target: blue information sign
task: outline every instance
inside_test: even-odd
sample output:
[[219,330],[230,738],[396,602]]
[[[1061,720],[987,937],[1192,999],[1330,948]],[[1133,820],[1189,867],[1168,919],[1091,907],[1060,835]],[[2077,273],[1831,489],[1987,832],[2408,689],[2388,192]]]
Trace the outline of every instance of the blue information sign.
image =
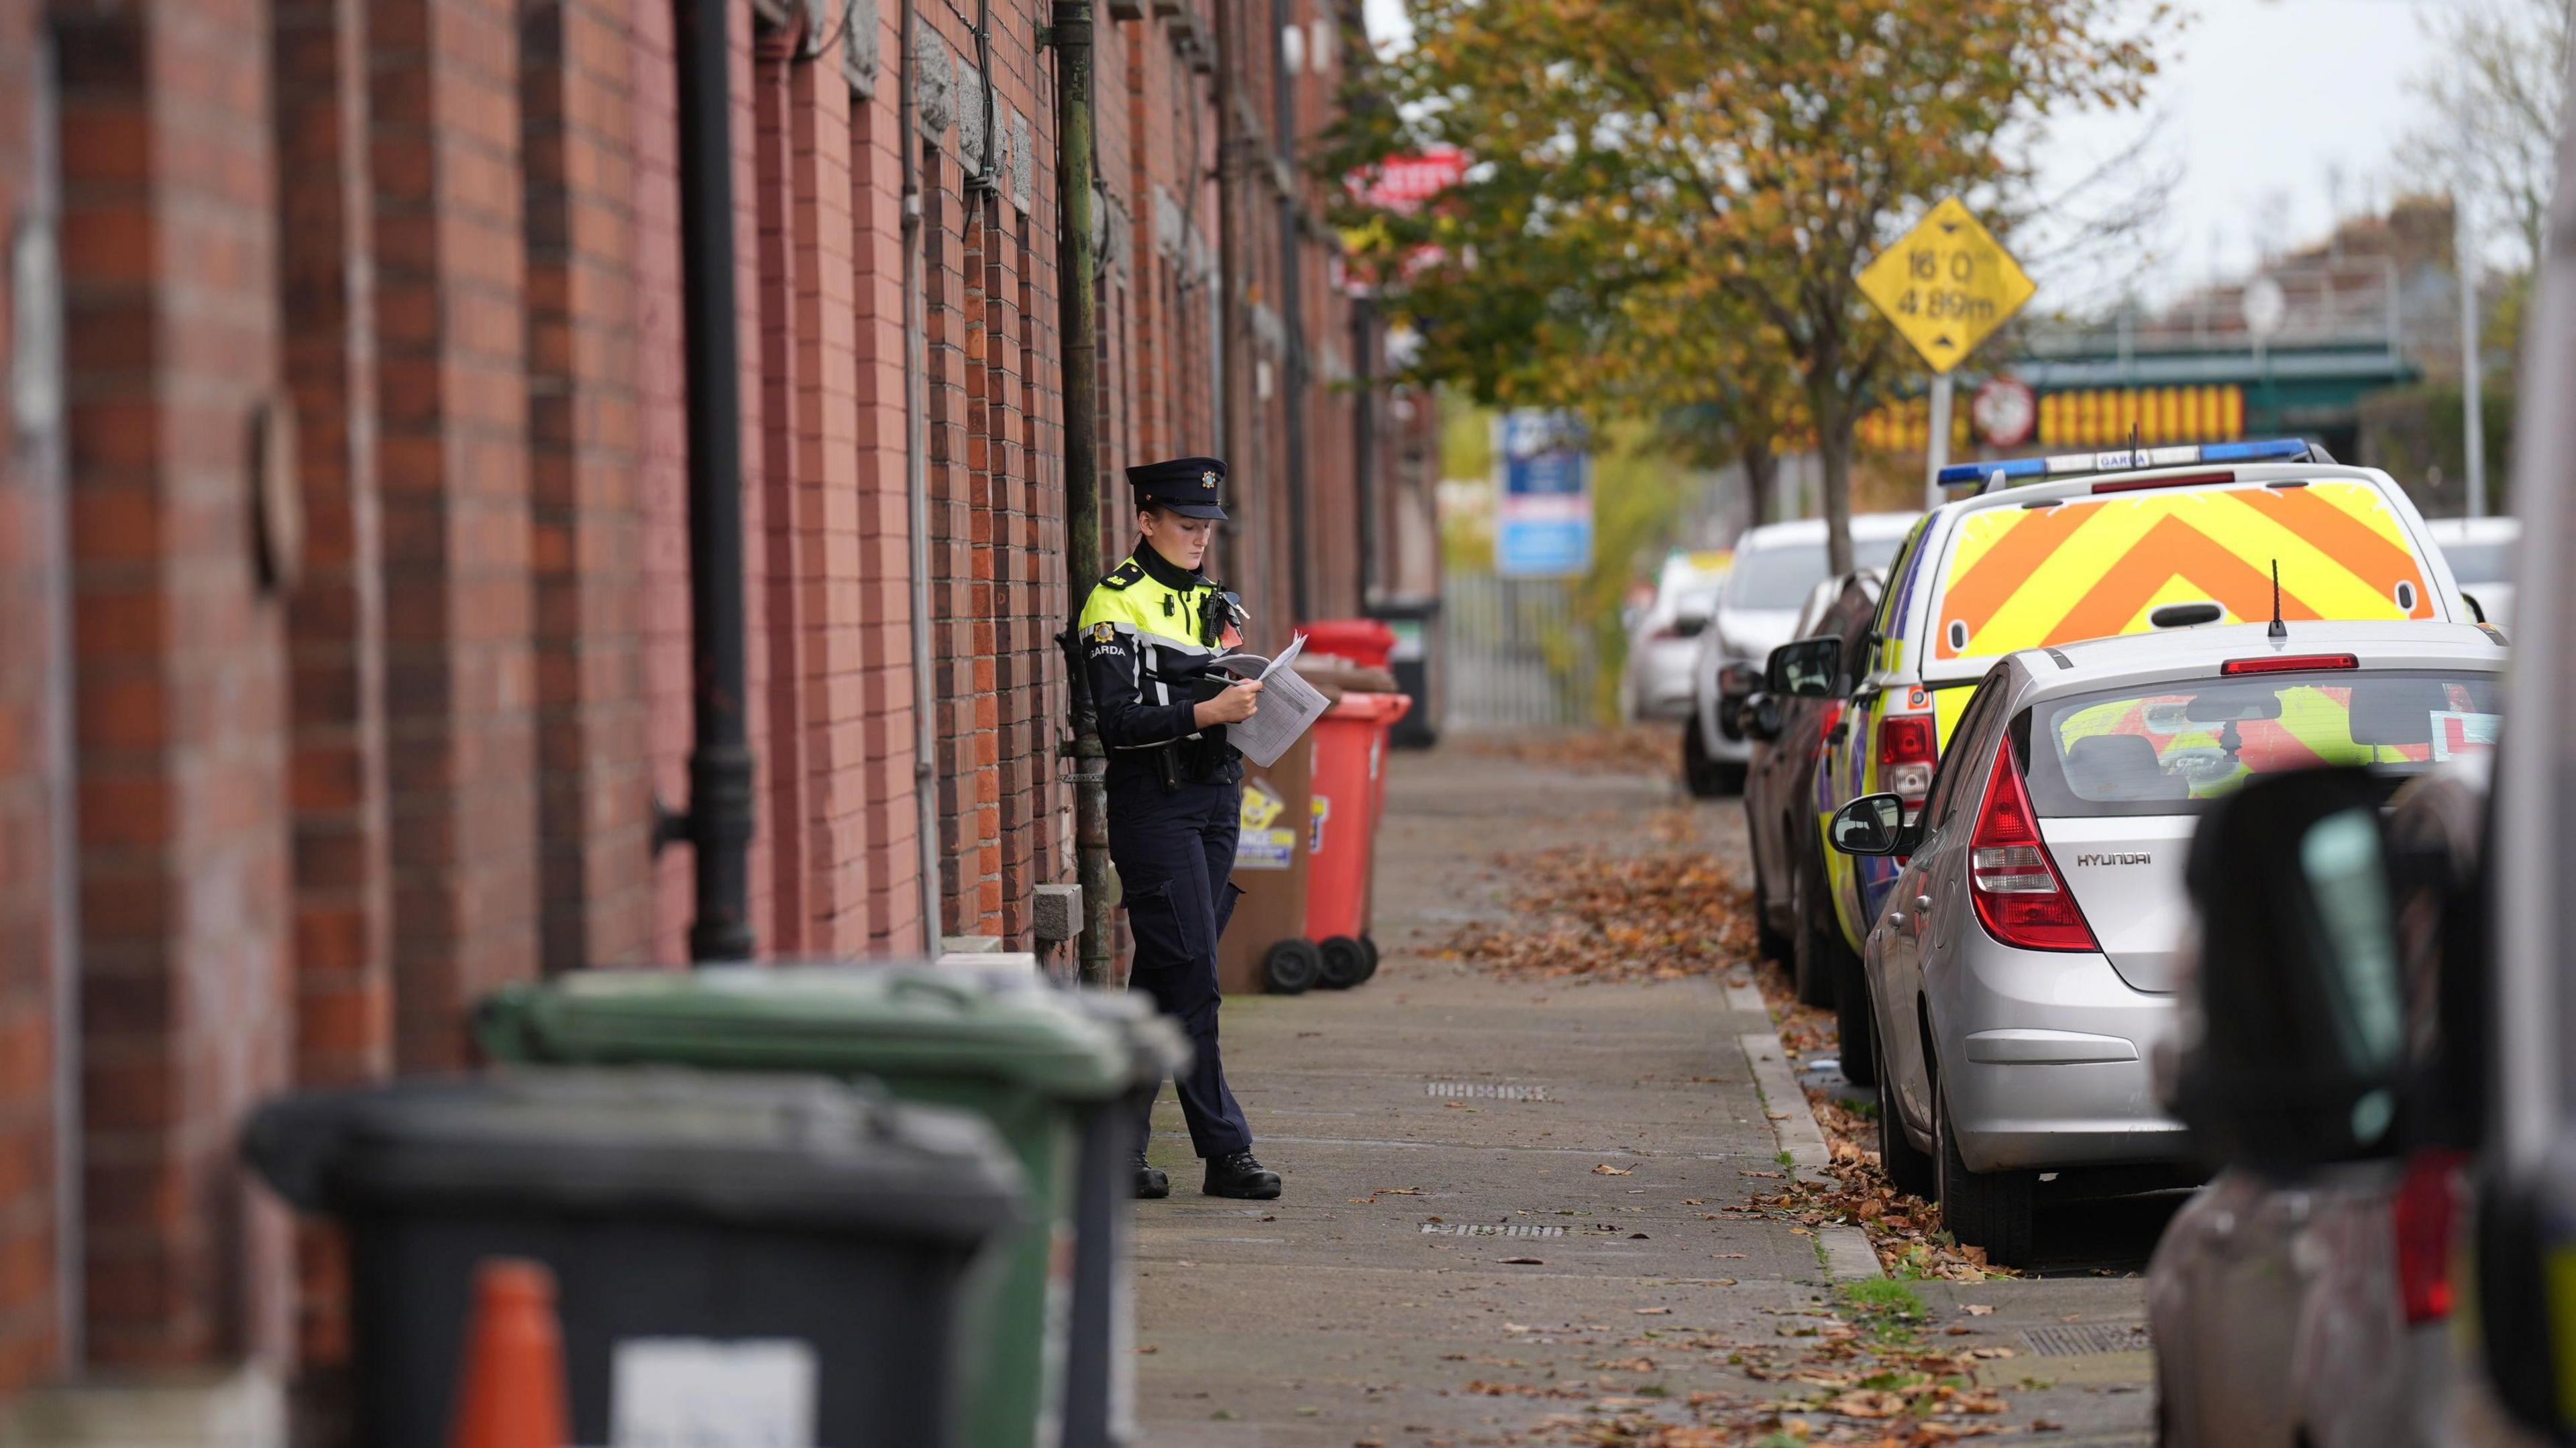
[[1496,517],[1495,568],[1505,577],[1562,577],[1585,574],[1591,567],[1593,526],[1590,459],[1579,422],[1568,414],[1522,409],[1505,415],[1498,425],[1499,484]]

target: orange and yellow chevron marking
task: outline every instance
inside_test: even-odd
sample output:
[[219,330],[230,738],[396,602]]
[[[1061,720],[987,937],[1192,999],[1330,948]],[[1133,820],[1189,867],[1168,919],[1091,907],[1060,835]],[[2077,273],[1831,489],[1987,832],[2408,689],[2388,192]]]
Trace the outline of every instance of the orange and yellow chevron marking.
[[2078,498],[2049,508],[1984,510],[1963,521],[1944,589],[1932,602],[1931,659],[1971,658],[2150,629],[2150,611],[2170,602],[2216,601],[2234,622],[2266,619],[2272,607],[2270,565],[2278,560],[2284,619],[2372,620],[2433,617],[2427,574],[2385,498],[2369,484],[2326,480],[2287,490],[2248,485]]

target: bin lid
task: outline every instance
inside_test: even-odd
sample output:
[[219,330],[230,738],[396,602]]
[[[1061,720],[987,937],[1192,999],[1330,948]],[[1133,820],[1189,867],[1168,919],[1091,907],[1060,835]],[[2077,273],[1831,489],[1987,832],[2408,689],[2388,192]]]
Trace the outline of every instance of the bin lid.
[[597,970],[568,973],[539,984],[510,987],[486,1000],[477,1015],[477,1037],[487,1052],[501,1059],[591,1063],[666,1062],[713,1067],[992,1080],[1058,1099],[1089,1101],[1117,1096],[1129,1082],[1127,1050],[1111,1029],[1049,999],[1049,993],[1007,989],[974,974],[920,966],[833,966],[709,966],[686,971]]
[[896,1103],[822,1076],[705,1073],[669,1067],[618,1069],[517,1067],[469,1077],[416,1078],[371,1088],[295,1095],[260,1106],[244,1131],[243,1154],[268,1182],[299,1208],[353,1216],[514,1207],[553,1214],[673,1218],[973,1245],[1018,1221],[1024,1186],[1020,1168],[997,1133],[981,1116],[955,1109]]
[[1383,667],[1396,641],[1394,631],[1384,622],[1366,617],[1307,621],[1300,630],[1307,636],[1308,648],[1319,654],[1330,654],[1348,658],[1362,665]]
[[1349,692],[1331,707],[1329,716],[1350,719],[1364,719],[1371,722],[1391,724],[1409,712],[1412,703],[1411,696],[1399,693]]
[[1162,1014],[1149,997],[1136,992],[1057,984],[1037,974],[974,968],[973,976],[998,988],[1046,992],[1055,1002],[1109,1028],[1128,1050],[1131,1085],[1157,1081],[1186,1069],[1192,1056],[1186,1035],[1175,1020]]

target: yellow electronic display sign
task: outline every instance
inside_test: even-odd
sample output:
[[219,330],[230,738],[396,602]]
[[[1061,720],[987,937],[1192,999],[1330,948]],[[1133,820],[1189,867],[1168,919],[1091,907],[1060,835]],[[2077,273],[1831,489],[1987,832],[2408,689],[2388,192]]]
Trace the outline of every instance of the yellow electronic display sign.
[[2133,427],[2140,446],[2241,440],[2244,435],[2245,412],[2243,388],[2233,385],[2186,386],[2065,390],[2046,393],[2039,398],[2038,441],[2042,447],[2089,448],[2124,447],[2130,443]]

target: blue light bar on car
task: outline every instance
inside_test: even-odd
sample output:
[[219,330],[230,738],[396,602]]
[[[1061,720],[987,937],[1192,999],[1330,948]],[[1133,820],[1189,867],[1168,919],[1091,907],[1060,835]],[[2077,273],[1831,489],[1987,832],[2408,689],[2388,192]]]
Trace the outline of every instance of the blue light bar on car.
[[2000,477],[2005,482],[2119,470],[2207,463],[2306,460],[2310,454],[2310,444],[2299,438],[2173,446],[1946,465],[1937,475],[1940,486],[1966,485]]

